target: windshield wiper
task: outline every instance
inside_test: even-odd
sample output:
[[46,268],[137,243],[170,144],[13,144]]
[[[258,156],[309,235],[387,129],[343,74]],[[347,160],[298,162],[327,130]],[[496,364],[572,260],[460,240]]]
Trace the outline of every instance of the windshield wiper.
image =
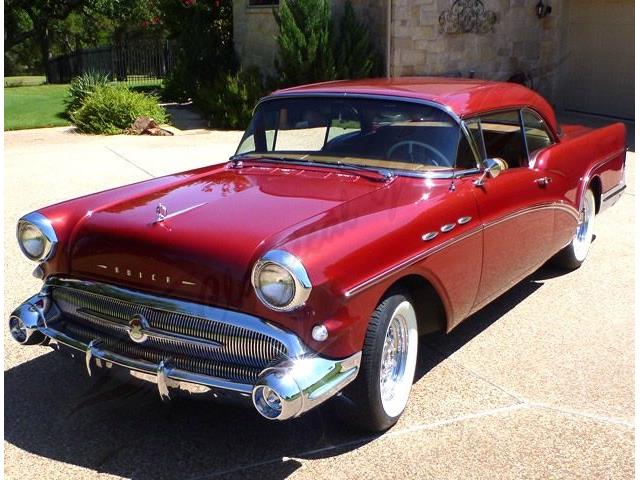
[[[370,167],[338,160],[335,163],[331,162],[321,162],[310,160],[295,159],[290,157],[247,153],[248,154],[241,154],[230,157],[230,161],[234,162],[235,167],[245,158],[253,158],[259,161],[265,161],[270,163],[281,162],[291,163],[299,165],[309,165],[323,167],[332,167],[356,172],[364,178],[374,181],[381,181],[386,182],[392,180],[396,175],[392,170],[381,168]],[[369,175],[363,175],[363,172],[376,174],[375,178]]]
[[378,175],[380,177],[372,178],[365,175],[364,177],[368,178],[375,181],[389,181],[396,176],[392,170],[383,168],[370,167],[362,165],[347,162],[337,161],[337,163],[327,163],[327,165],[336,166],[344,169],[356,171],[362,176],[362,172],[368,172],[373,173]]
[[244,153],[242,154],[237,154],[230,157],[229,160],[235,163],[240,162],[244,159],[266,160],[286,162],[284,161],[291,161],[292,159],[282,156],[269,155],[250,153]]

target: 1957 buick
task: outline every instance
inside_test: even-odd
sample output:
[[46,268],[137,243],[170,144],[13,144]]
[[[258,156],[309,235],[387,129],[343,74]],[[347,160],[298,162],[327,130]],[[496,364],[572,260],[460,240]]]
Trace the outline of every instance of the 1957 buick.
[[457,79],[402,78],[317,84],[278,91],[262,100],[234,156],[228,162],[102,192],[41,209],[21,218],[16,231],[22,253],[38,264],[33,274],[44,281],[43,289],[14,310],[7,324],[15,341],[25,345],[46,344],[84,359],[89,374],[100,368],[127,371],[154,381],[163,399],[183,391],[200,391],[224,398],[246,400],[266,419],[284,420],[299,416],[338,394],[361,427],[381,431],[395,424],[407,404],[415,373],[419,334],[450,329],[552,259],[561,267],[574,270],[586,259],[593,237],[595,216],[623,195],[626,133],[621,123],[598,129],[559,125],[550,105],[535,92],[516,84]]

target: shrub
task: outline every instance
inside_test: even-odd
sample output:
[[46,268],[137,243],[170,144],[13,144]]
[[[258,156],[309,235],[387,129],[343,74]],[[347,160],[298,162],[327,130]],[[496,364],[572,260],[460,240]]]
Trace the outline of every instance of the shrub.
[[330,6],[328,0],[284,0],[279,11],[273,10],[279,29],[279,33],[277,38],[278,48],[278,57],[276,61],[276,69],[279,73],[279,83],[283,86],[288,86],[327,80],[336,78],[336,73],[331,40],[332,30]]
[[182,63],[175,66],[164,80],[162,84],[162,98],[166,101],[182,103],[189,101],[193,93],[190,88],[191,83],[188,79],[188,72]]
[[71,82],[68,92],[68,97],[66,101],[66,108],[65,110],[68,115],[81,107],[85,98],[94,92],[97,88],[106,86],[109,82],[109,78],[108,74],[104,74],[92,71],[88,71],[79,76],[75,77]]
[[346,0],[344,8],[344,13],[340,22],[339,32],[335,45],[335,54],[337,73],[338,78],[357,79],[381,75],[382,60],[372,41],[367,25],[357,19],[351,0]]
[[157,97],[134,92],[123,86],[98,86],[95,91],[84,99],[83,105],[77,110],[71,113],[71,119],[74,125],[81,131],[85,133],[106,134],[117,134],[122,133],[131,126],[135,119],[141,116],[147,116],[159,123],[165,123],[167,119],[166,111],[158,103]]
[[234,74],[230,73],[219,75],[212,84],[200,88],[196,96],[195,102],[209,120],[209,126],[216,128],[245,129],[251,119],[254,107],[261,97],[266,94],[263,80],[257,68],[252,67]]

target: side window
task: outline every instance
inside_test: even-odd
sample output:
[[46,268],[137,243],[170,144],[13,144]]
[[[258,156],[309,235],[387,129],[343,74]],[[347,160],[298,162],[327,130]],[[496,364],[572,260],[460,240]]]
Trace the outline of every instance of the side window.
[[280,109],[278,117],[277,135],[275,139],[275,145],[274,150],[285,151],[317,151],[321,150],[324,144],[327,130],[328,120],[328,109],[312,108],[289,109],[285,108]]
[[504,159],[510,168],[515,168],[527,165],[527,153],[522,132],[520,121],[520,116],[518,111],[509,111],[480,117],[482,130],[482,135],[485,147],[487,158],[498,157]]
[[333,140],[345,140],[352,137],[357,134],[361,133],[362,128],[359,116],[357,111],[351,107],[341,105],[337,105],[333,110],[327,134],[326,142],[327,144]]
[[523,110],[522,116],[523,120],[525,136],[529,155],[533,154],[536,151],[546,147],[553,143],[545,123],[538,115],[528,110]]

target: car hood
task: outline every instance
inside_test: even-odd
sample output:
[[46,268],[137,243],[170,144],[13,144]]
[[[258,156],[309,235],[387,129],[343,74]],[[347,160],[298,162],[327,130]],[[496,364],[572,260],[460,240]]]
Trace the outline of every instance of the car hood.
[[[240,168],[223,167],[212,171],[172,176],[145,189],[143,182],[135,192],[89,212],[78,222],[68,245],[69,267],[72,274],[128,285],[138,288],[230,306],[235,305],[250,287],[249,274],[254,261],[267,250],[274,247],[304,221],[382,188],[386,183],[325,168],[287,168],[257,165]],[[166,215],[165,221],[156,222],[158,210]]]

